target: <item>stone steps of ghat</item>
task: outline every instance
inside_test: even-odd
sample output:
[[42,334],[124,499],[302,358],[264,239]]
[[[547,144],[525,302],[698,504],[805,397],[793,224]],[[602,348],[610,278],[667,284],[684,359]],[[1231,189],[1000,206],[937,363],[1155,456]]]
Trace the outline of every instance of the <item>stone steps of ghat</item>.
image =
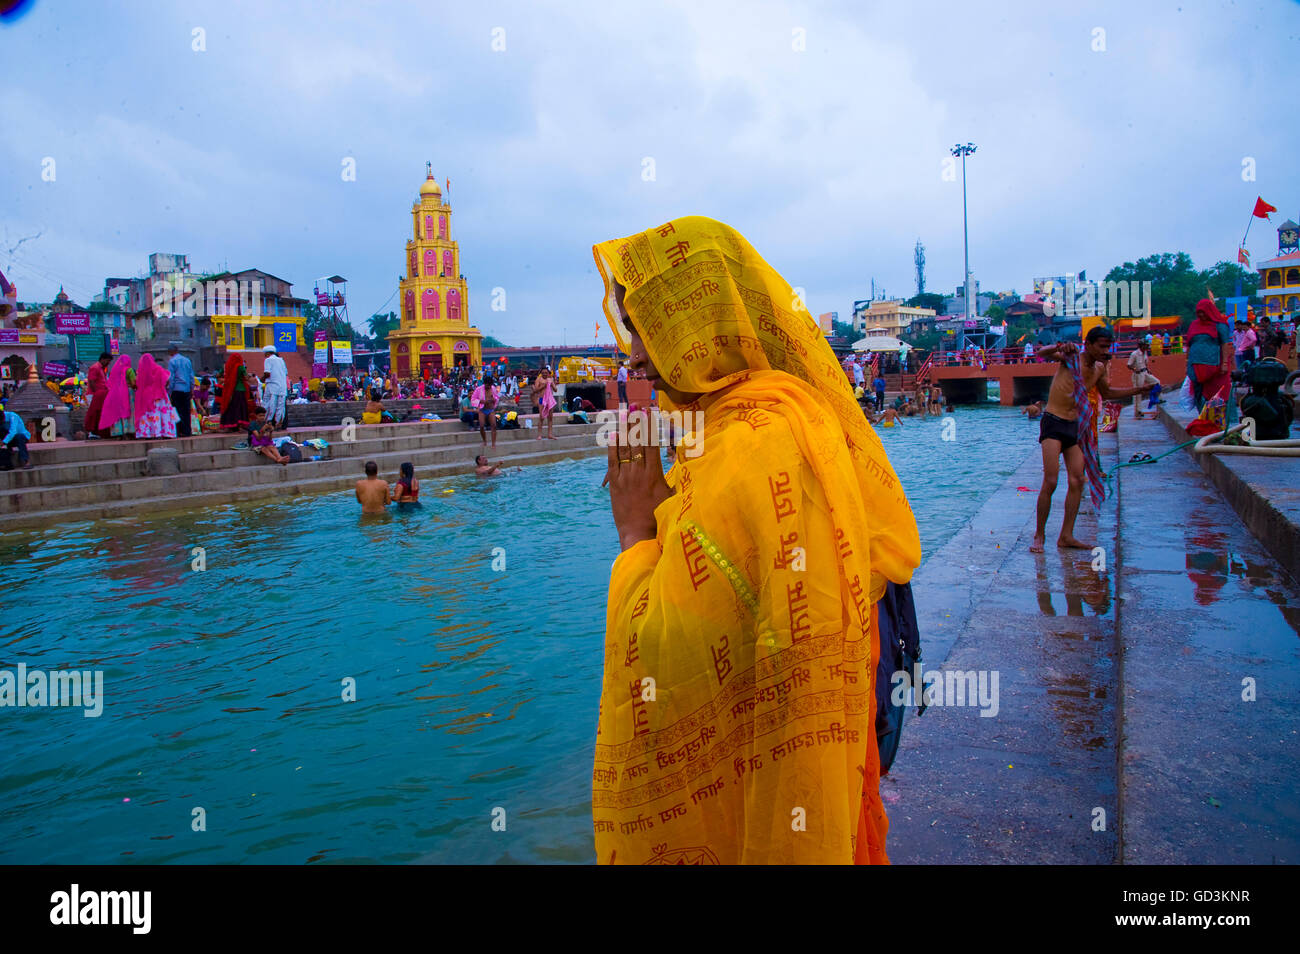
[[[275,497],[280,498],[350,490],[359,475],[355,473],[336,476],[292,478],[294,467],[300,472],[303,465],[289,465],[287,479],[277,482],[227,490],[169,495],[141,500],[105,501],[42,511],[0,515],[0,528],[7,530],[34,529],[91,520],[120,519],[215,507]],[[492,458],[508,467],[538,465],[591,456],[605,451],[585,442],[576,447],[563,447],[559,440],[545,442],[549,448]],[[425,464],[416,462],[417,476],[424,480],[442,477],[463,476],[471,472],[468,463],[452,462]],[[391,476],[399,461],[390,464],[380,463],[381,476]],[[422,499],[426,504],[434,498],[433,493],[422,489]],[[268,462],[268,466],[283,472],[287,469]]]
[[[233,446],[247,439],[240,433],[171,440],[84,442],[74,445],[31,445],[34,468],[0,473],[0,494],[7,490],[35,490],[75,484],[124,480],[148,475],[148,449],[172,446],[178,451],[181,474],[228,468],[246,462],[251,451]],[[406,449],[416,450],[478,442],[478,430],[456,421],[386,425],[359,425],[351,434],[354,440],[344,440],[343,428],[292,429],[288,432],[299,444],[311,437],[321,437],[329,443],[330,458],[365,457]],[[522,428],[498,431],[498,442],[535,437],[536,430]],[[585,426],[556,424],[563,434],[565,428]],[[132,450],[131,456],[118,456]],[[37,450],[55,453],[37,454]]]

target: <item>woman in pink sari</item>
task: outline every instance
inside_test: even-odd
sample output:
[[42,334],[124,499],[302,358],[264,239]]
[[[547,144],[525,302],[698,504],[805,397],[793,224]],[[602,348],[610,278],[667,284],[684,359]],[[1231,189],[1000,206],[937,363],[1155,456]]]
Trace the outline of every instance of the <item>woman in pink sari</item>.
[[544,422],[548,432],[545,436],[549,439],[556,439],[553,433],[553,414],[557,404],[554,392],[555,379],[549,366],[546,366],[535,381],[533,387],[534,393],[538,395],[539,417],[537,439],[542,439],[544,435],[540,432]]
[[135,406],[135,434],[137,438],[176,438],[176,415],[167,390],[169,374],[150,354],[145,354],[141,359],[137,375],[137,388]]
[[130,385],[128,374],[132,367],[131,356],[123,354],[116,359],[110,369],[108,377],[108,392],[104,399],[97,425],[100,433],[113,433],[116,427],[115,436],[125,436],[125,428],[118,426],[131,421],[132,411]]

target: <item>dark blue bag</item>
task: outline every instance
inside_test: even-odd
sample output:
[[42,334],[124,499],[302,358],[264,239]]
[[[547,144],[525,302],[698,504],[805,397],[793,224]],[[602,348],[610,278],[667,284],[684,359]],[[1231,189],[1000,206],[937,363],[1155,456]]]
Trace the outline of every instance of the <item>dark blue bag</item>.
[[[879,637],[876,683],[876,712],[875,725],[880,763],[880,776],[885,776],[893,762],[899,746],[906,705],[893,705],[895,672],[904,671],[910,679],[921,658],[919,631],[910,584],[896,584],[889,581],[885,593],[877,604]],[[925,709],[922,686],[915,686],[915,694],[919,716]]]

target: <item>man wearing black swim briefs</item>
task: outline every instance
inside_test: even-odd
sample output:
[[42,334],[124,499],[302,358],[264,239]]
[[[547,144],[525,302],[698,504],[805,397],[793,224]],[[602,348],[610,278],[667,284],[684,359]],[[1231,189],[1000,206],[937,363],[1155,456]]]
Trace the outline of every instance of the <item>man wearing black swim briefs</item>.
[[[1075,343],[1063,342],[1041,349],[1038,354],[1043,360],[1060,362],[1050,387],[1048,400],[1040,422],[1040,445],[1042,449],[1044,477],[1037,502],[1036,531],[1030,548],[1031,552],[1042,553],[1044,548],[1046,524],[1058,478],[1061,456],[1065,459],[1068,482],[1062,527],[1057,544],[1061,548],[1089,549],[1089,545],[1074,538],[1073,530],[1085,483],[1084,449],[1079,444],[1079,408],[1075,402],[1074,373],[1067,362],[1082,350]],[[1115,400],[1150,391],[1151,386],[1117,389],[1110,387],[1107,374],[1110,347],[1113,342],[1113,333],[1103,325],[1088,331],[1080,362],[1084,388],[1096,390],[1105,400]]]
[[1039,444],[1046,440],[1051,439],[1059,441],[1061,451],[1065,451],[1078,444],[1078,420],[1065,420],[1049,412],[1045,412],[1041,415]]

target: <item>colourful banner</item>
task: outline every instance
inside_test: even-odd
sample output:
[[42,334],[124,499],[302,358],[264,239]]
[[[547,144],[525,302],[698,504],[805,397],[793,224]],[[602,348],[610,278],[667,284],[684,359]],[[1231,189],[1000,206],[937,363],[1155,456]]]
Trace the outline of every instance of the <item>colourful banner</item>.
[[71,375],[72,371],[71,367],[66,363],[54,361],[49,361],[44,364],[41,369],[42,377],[63,379]]
[[348,341],[331,341],[331,348],[334,362],[341,364],[349,364],[353,363],[352,350],[352,344]]
[[85,334],[91,331],[90,315],[86,313],[70,313],[55,315],[55,329],[57,334]]
[[319,342],[328,341],[328,333],[324,331],[316,331],[314,334],[314,341]]
[[314,363],[321,366],[325,366],[328,362],[328,341],[317,339],[314,344],[314,354],[313,359]]
[[279,352],[292,351],[297,349],[297,328],[293,323],[273,323],[273,342]]
[[108,349],[111,356],[119,356],[121,352],[119,339],[115,337],[105,337],[108,338]]

